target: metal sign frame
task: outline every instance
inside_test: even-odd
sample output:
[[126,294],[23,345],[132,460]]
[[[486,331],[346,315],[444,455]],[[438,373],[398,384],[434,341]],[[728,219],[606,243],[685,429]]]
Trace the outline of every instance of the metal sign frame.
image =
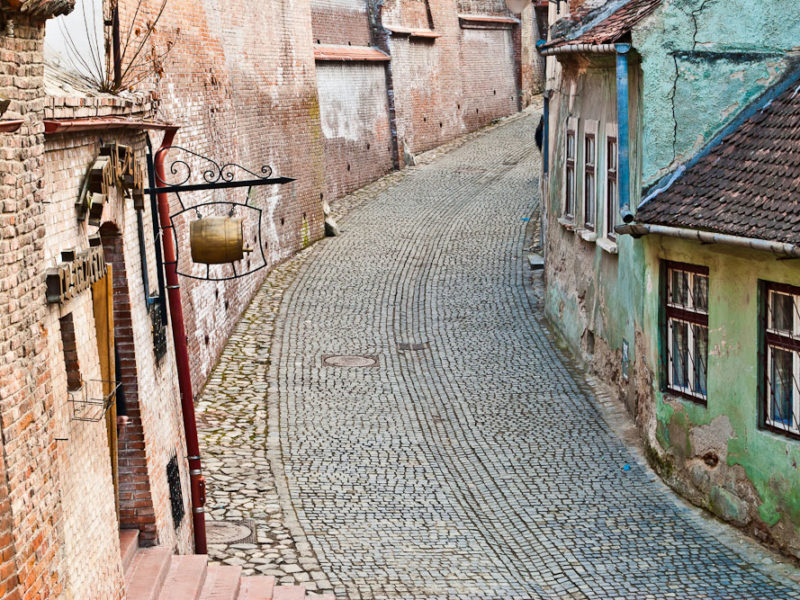
[[[149,187],[144,191],[150,195],[153,207],[158,194],[175,194],[182,209],[169,215],[170,223],[159,227],[159,235],[169,229],[175,242],[176,254],[174,264],[178,275],[189,278],[206,281],[223,281],[240,278],[258,271],[268,266],[263,244],[261,223],[263,210],[250,204],[254,188],[267,185],[282,185],[296,180],[286,177],[272,177],[273,171],[271,167],[266,165],[260,167],[259,174],[233,162],[221,163],[203,155],[179,146],[171,146],[157,150],[155,156],[148,154]],[[193,211],[202,219],[201,207],[226,205],[230,207],[228,215],[232,217],[236,210],[247,209],[257,212],[257,237],[261,262],[260,266],[238,273],[234,262],[230,264],[233,275],[222,277],[212,277],[210,271],[211,264],[206,264],[206,273],[204,277],[195,275],[178,270],[180,255],[180,248],[175,227],[175,220],[180,216]],[[234,202],[214,200],[193,205],[185,204],[181,194],[212,190],[239,188],[247,187],[247,202]],[[175,158],[168,168],[169,173],[176,176],[177,181],[170,182],[162,180],[156,173],[154,165],[159,154],[174,151],[187,154],[206,163],[206,167],[200,170],[202,178],[198,181],[189,162],[190,158]],[[237,171],[253,177],[248,179],[236,179]],[[154,212],[154,220],[159,217]]]

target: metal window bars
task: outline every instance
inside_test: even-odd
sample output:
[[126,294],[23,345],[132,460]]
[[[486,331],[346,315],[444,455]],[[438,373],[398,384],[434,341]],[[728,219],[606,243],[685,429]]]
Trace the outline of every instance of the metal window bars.
[[666,309],[666,387],[669,391],[704,404],[707,398],[708,316],[708,268],[680,263],[668,263],[666,273],[667,278],[665,303]]
[[800,289],[776,284],[768,284],[765,329],[766,329],[765,402],[762,408],[764,425],[768,428],[800,437]]
[[98,379],[85,380],[80,389],[68,392],[71,405],[71,421],[97,422],[102,420],[116,397],[116,392],[120,385],[114,381]]

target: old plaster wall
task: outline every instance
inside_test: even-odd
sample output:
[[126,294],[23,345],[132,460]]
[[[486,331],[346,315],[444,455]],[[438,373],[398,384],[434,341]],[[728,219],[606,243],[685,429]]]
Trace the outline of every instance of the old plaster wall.
[[[648,379],[647,370],[641,362],[640,347],[644,273],[640,244],[627,236],[617,236],[616,245],[603,238],[605,211],[605,138],[617,122],[615,69],[612,57],[568,62],[559,71],[559,84],[551,99],[549,186],[546,249],[546,312],[572,350],[593,370],[618,385],[632,412],[637,414],[641,382]],[[582,141],[589,121],[596,121],[598,149],[595,190],[597,223],[595,229],[596,241],[583,228],[583,173],[584,149]],[[569,118],[578,119],[576,169],[577,209],[573,224],[565,223],[563,219],[566,123]],[[630,103],[631,124],[639,123],[639,88],[641,73],[634,58],[631,68]],[[634,161],[640,154],[639,128],[633,128],[631,139],[631,155]],[[623,375],[623,346],[627,346],[627,377]],[[633,172],[632,188],[636,190],[637,178]]]
[[[659,288],[659,261],[666,259],[707,266],[709,270],[709,321],[708,402],[705,406],[661,392],[659,381],[652,387],[657,418],[654,447],[658,459],[654,462],[667,482],[692,501],[734,524],[747,530],[763,541],[775,543],[785,552],[800,558],[800,445],[794,440],[758,428],[759,360],[758,280],[800,285],[800,272],[791,262],[778,260],[771,255],[719,246],[707,246],[681,240],[653,236],[644,238],[647,273],[644,319],[647,331],[658,332]],[[647,361],[653,365],[659,364],[659,347],[656,335],[649,346]]]
[[642,163],[643,183],[648,185],[695,153],[747,104],[776,80],[785,69],[800,38],[800,4],[792,0],[777,0],[766,11],[763,4],[742,0],[721,1],[717,0],[666,0],[661,7],[633,31],[633,44],[643,56],[643,120],[645,124]]
[[433,0],[426,3],[415,0],[390,0],[382,9],[382,25],[390,29],[403,28],[429,29],[442,37],[422,38],[393,33],[389,39],[399,154],[408,161],[409,157],[452,139],[460,134],[483,126],[495,119],[513,113],[517,108],[520,71],[518,64],[521,56],[519,26],[508,24],[484,24],[477,28],[470,28],[458,19],[459,14],[478,16],[510,16],[504,6],[494,0],[485,0],[457,3],[452,0]]
[[337,198],[378,178],[392,169],[392,144],[388,113],[385,68],[383,63],[362,63],[320,62],[317,66],[317,79],[320,109],[320,117],[324,139],[325,197],[331,199]]
[[[251,203],[262,211],[263,248],[269,268],[322,235],[323,145],[319,116],[313,50],[311,5],[308,1],[292,4],[279,0],[256,2],[238,0],[221,4],[212,0],[170,0],[158,27],[154,45],[163,50],[169,41],[175,44],[164,64],[163,76],[157,78],[156,88],[161,100],[159,116],[182,126],[174,143],[224,163],[233,162],[257,172],[261,165],[272,165],[275,174],[298,179],[289,185],[257,188]],[[200,389],[239,316],[268,271],[264,268],[256,274],[224,283],[200,282],[183,278],[181,283],[194,390]],[[244,202],[246,189],[217,193],[212,199]],[[178,231],[180,254],[189,256],[188,231]],[[192,204],[212,200],[211,193],[198,193],[184,199]],[[254,213],[248,211],[248,242],[252,245],[255,229]],[[190,160],[198,178],[209,164]],[[129,19],[137,0],[123,0]],[[251,268],[263,263],[258,252],[250,257]],[[236,171],[236,177],[251,177],[246,172]],[[219,276],[227,267],[215,268]]]

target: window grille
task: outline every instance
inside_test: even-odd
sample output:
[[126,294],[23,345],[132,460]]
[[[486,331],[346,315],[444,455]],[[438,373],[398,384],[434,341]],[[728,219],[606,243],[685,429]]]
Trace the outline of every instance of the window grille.
[[708,297],[709,273],[707,267],[669,262],[666,265],[666,297],[664,301],[666,317],[666,359],[667,391],[704,404],[707,400],[708,319]]
[[800,288],[767,282],[765,298],[766,302],[764,339],[766,348],[765,390],[765,396],[762,408],[762,423],[766,428],[796,436],[800,435]]
[[166,472],[170,498],[172,516],[175,529],[179,527],[185,514],[180,475],[177,456],[173,455],[169,461],[166,468]]

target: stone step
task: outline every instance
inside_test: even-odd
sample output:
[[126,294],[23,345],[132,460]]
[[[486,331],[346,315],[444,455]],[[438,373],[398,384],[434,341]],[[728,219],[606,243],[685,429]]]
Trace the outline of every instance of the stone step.
[[198,600],[206,579],[208,564],[207,555],[173,555],[170,562],[170,566],[162,588],[158,596],[158,600]]
[[163,584],[170,567],[171,549],[159,546],[148,548],[139,548],[132,560],[129,568],[125,574],[127,600],[156,600]]
[[136,529],[122,529],[119,531],[120,551],[123,569],[123,573],[127,571],[138,549],[138,543],[139,531]]
[[242,568],[238,566],[209,565],[206,576],[206,580],[200,596],[200,600],[237,600],[239,595]]
[[238,600],[272,600],[275,581],[275,576],[246,576],[241,578],[241,582]]
[[304,587],[299,585],[284,585],[274,588],[272,600],[305,600],[305,594],[306,592]]

